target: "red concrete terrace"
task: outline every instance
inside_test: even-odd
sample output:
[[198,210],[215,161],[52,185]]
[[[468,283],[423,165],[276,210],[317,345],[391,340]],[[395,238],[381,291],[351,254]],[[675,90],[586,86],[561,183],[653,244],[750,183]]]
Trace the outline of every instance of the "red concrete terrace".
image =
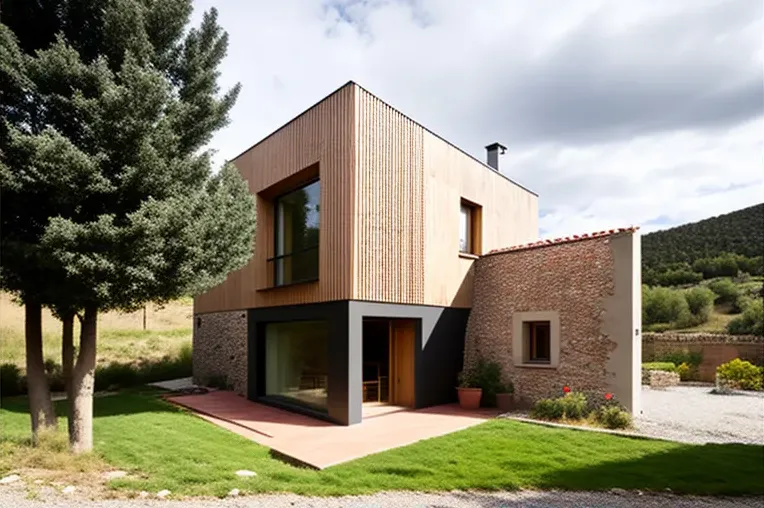
[[473,426],[496,416],[496,410],[464,411],[457,404],[436,406],[417,410],[387,405],[364,405],[362,423],[351,426],[336,425],[306,416],[255,403],[228,391],[216,391],[205,394],[167,397],[168,401],[192,410],[201,417],[217,425],[272,449],[274,454],[288,461],[313,468],[320,469],[419,441],[443,435]]

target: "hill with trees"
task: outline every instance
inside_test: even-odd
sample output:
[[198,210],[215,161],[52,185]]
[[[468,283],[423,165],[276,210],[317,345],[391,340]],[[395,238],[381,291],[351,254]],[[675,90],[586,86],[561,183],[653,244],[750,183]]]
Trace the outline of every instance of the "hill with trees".
[[764,335],[764,203],[727,214],[645,235],[642,242],[643,322],[646,331],[660,331],[673,330]]
[[643,267],[653,269],[674,263],[686,263],[691,264],[701,258],[712,258],[728,253],[751,257],[761,256],[764,252],[764,203],[711,218],[644,235],[642,242],[642,251]]

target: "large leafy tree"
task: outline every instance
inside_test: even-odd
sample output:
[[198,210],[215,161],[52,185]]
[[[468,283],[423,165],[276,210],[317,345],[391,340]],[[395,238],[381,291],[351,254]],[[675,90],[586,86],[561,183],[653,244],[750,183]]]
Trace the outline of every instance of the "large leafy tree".
[[[215,10],[206,13],[200,27],[185,31],[191,11],[191,0],[23,0],[3,2],[0,29],[0,106],[4,116],[0,128],[1,242],[3,258],[0,283],[27,306],[27,365],[33,433],[41,425],[55,423],[43,368],[39,308],[49,306],[63,321],[62,357],[70,404],[70,441],[75,452],[92,448],[92,409],[98,312],[114,309],[128,310],[202,291],[221,282],[229,272],[243,266],[251,255],[255,224],[253,199],[236,170],[228,165],[213,175],[209,153],[203,149],[213,133],[225,125],[240,88],[220,94],[217,68],[226,54],[227,36],[217,23]],[[75,315],[81,320],[79,352],[75,360],[72,334]]]

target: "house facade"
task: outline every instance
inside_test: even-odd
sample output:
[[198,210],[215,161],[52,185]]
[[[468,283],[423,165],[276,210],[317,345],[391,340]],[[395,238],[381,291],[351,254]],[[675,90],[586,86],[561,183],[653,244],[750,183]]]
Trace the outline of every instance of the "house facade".
[[417,408],[453,400],[457,374],[463,362],[464,336],[472,300],[472,265],[479,255],[495,248],[531,241],[537,237],[538,197],[481,161],[475,160],[351,81],[231,161],[247,181],[257,201],[258,226],[253,257],[249,264],[194,301],[194,376],[199,383],[222,382],[251,399],[314,413],[344,425],[361,421],[363,402],[376,400]]
[[465,338],[475,295],[482,294],[475,284],[475,263],[491,251],[535,241],[538,237],[538,196],[498,172],[498,156],[505,148],[497,144],[487,146],[487,162],[478,161],[351,81],[231,161],[246,179],[257,204],[258,223],[253,257],[247,266],[229,275],[225,282],[194,299],[193,375],[196,383],[227,386],[248,399],[308,414],[346,425],[362,422],[364,403],[384,403],[417,408],[455,401],[457,376],[465,360]]

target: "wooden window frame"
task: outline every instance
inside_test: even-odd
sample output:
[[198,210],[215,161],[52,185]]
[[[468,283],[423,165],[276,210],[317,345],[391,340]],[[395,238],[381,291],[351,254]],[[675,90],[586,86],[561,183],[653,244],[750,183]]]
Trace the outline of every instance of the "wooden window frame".
[[[528,359],[526,363],[547,365],[551,363],[551,321],[533,321],[527,322],[528,330],[528,339],[527,343],[528,353]],[[538,342],[538,329],[541,327],[546,328],[546,346],[547,356],[544,358],[537,358]]]
[[[482,254],[482,207],[474,202],[462,198],[460,201],[459,216],[459,246],[458,244],[459,255],[467,257],[478,256]],[[468,210],[467,237],[467,246],[466,250],[462,250],[461,239],[462,208]]]

